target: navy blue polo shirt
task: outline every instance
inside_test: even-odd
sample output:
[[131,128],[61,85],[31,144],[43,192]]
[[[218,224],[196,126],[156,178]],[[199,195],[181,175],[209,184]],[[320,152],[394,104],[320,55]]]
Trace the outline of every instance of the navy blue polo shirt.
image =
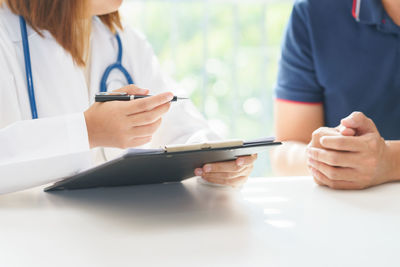
[[388,16],[380,0],[300,0],[295,3],[283,44],[276,93],[278,99],[309,104],[322,103],[324,107],[326,127],[336,127],[342,119],[354,111],[361,111],[374,120],[382,136],[386,139],[400,139],[400,29]]

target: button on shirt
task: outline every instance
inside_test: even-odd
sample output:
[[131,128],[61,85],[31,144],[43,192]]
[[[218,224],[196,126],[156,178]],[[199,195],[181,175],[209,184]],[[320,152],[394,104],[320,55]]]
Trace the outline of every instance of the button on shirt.
[[400,29],[387,14],[380,0],[300,0],[295,3],[283,44],[277,86],[275,91],[277,99],[305,103],[305,104],[322,103],[324,107],[326,127],[336,127],[342,119],[354,111],[361,111],[374,120],[382,136],[386,139],[400,139]]

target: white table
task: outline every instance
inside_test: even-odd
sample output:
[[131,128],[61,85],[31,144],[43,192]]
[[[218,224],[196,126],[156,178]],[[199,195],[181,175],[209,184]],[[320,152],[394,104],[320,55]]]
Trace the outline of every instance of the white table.
[[50,193],[43,193],[41,188],[0,196],[0,267],[25,266],[97,266],[308,266],[400,266],[400,184],[392,184],[357,192],[334,191],[314,185],[310,177],[293,177],[289,178],[253,178],[241,191],[211,187],[198,184],[196,180],[189,180],[182,184],[171,184]]

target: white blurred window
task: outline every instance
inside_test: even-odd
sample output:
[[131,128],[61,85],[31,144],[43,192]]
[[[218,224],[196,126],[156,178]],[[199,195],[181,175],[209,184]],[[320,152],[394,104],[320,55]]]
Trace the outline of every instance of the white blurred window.
[[[248,139],[273,135],[273,88],[276,80],[281,43],[285,27],[293,5],[293,0],[129,0],[125,0],[121,12],[125,22],[140,30],[147,36],[166,71],[188,92],[195,104],[209,120],[215,130],[226,137]],[[258,163],[254,175],[266,175],[269,171],[267,156],[262,156]]]

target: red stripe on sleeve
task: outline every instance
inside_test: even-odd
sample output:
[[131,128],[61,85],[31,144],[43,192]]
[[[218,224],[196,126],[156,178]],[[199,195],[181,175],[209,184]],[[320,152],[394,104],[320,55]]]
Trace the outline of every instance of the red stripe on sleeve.
[[290,103],[295,104],[313,105],[321,105],[324,103],[322,102],[310,102],[298,101],[288,100],[284,99],[276,98],[277,101],[282,102]]

